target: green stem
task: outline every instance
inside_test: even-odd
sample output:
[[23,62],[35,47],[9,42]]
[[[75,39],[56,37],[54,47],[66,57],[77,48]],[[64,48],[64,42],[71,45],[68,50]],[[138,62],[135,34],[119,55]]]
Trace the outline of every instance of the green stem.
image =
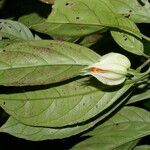
[[141,34],[143,38],[144,39],[148,41],[150,41],[150,37],[144,36],[146,35]]
[[137,72],[141,72],[141,71],[144,67],[150,63],[150,58],[135,70],[139,71]]

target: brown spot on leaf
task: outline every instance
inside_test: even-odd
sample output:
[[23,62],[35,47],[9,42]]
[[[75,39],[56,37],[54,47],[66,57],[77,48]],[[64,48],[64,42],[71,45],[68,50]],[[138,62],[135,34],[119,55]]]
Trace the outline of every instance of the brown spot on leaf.
[[73,3],[71,3],[67,2],[65,4],[66,7],[71,7],[75,4]]

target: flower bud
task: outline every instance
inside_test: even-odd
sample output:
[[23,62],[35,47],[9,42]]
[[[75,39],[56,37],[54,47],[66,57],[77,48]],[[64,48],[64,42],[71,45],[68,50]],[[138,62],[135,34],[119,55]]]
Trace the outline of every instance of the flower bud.
[[117,53],[109,53],[101,57],[100,61],[88,67],[83,70],[84,71],[84,75],[91,75],[98,79],[100,81],[104,84],[111,85],[117,85],[123,83],[125,81],[128,69],[130,68],[131,64],[128,58],[125,56],[121,54]]

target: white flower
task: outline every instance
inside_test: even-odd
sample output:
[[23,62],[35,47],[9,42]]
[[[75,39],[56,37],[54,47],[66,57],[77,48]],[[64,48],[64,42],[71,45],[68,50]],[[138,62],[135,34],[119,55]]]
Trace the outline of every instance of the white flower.
[[128,69],[130,68],[131,64],[128,58],[125,56],[121,54],[117,53],[109,53],[101,57],[100,61],[88,67],[83,70],[85,72],[84,75],[91,75],[98,79],[100,81],[104,84],[111,85],[117,85],[123,83],[125,81]]

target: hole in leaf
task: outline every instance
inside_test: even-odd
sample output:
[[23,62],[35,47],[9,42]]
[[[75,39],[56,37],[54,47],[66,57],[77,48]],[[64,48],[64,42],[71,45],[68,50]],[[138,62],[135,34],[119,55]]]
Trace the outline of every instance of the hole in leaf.
[[145,4],[142,0],[137,0],[138,2],[142,7],[146,5]]

